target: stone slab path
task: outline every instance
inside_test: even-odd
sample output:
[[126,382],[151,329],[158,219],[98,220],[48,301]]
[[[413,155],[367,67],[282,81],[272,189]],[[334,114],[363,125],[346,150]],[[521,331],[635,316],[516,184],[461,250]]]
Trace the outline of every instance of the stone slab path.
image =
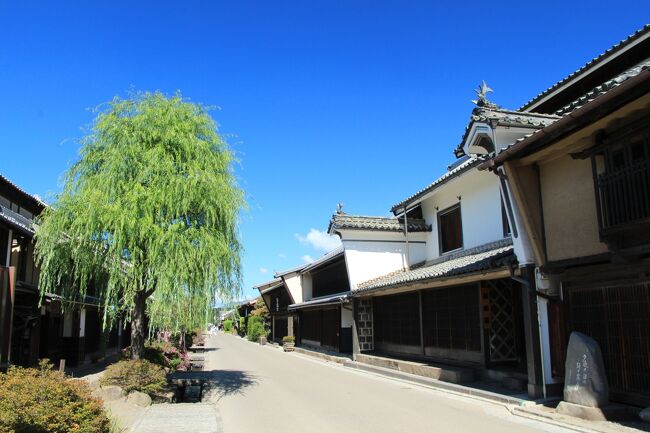
[[215,404],[199,403],[178,403],[176,404],[158,404],[150,406],[147,410],[139,423],[135,425],[132,431],[138,433],[222,433],[221,426],[222,424]]

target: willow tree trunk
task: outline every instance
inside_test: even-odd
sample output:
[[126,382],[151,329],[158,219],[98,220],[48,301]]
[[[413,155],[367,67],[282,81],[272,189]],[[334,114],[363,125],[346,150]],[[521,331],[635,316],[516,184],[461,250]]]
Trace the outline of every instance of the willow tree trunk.
[[144,359],[144,349],[146,325],[145,324],[145,310],[147,295],[141,292],[135,294],[134,307],[132,314],[131,333],[131,345],[132,359]]

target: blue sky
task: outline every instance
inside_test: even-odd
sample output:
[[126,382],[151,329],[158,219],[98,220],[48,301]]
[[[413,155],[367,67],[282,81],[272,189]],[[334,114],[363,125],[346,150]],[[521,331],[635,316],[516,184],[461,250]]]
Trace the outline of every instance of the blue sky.
[[295,266],[308,257],[317,258],[333,245],[322,234],[338,202],[343,202],[348,213],[387,215],[389,207],[432,181],[455,159],[451,152],[460,139],[472,108],[473,91],[483,78],[495,91],[491,99],[507,108],[515,108],[645,24],[650,16],[650,2],[626,2],[624,8],[594,1],[489,3],[414,1],[155,1],[0,2],[0,172],[28,191],[46,198],[59,189],[59,178],[77,157],[77,140],[94,116],[88,109],[132,89],[182,93],[191,100],[218,107],[213,114],[241,162],[235,171],[250,203],[241,225],[244,248],[244,294],[254,296],[251,285],[271,279],[273,271]]

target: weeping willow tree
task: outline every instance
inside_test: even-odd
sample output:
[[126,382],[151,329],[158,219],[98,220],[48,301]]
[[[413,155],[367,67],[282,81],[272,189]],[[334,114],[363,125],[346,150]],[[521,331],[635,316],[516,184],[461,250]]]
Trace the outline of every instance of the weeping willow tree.
[[36,258],[41,270],[40,287],[42,292],[60,293],[66,299],[76,299],[85,296],[90,283],[103,302],[105,324],[125,311],[132,324],[131,339],[133,358],[143,357],[146,330],[145,313],[153,327],[177,330],[188,330],[208,323],[215,297],[232,297],[240,288],[240,245],[237,229],[239,214],[246,203],[233,175],[233,155],[205,107],[184,100],[180,94],[169,97],[157,92],[136,94],[127,99],[115,98],[97,116],[88,134],[82,139],[79,159],[64,176],[64,185],[54,204],[43,212],[36,235]]

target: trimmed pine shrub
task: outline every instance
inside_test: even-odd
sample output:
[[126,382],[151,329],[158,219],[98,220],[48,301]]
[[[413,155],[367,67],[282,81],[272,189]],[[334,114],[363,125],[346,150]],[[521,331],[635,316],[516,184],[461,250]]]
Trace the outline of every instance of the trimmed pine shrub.
[[55,432],[60,433],[109,433],[111,428],[110,422],[103,409],[100,401],[92,397],[87,384],[83,381],[66,378],[63,373],[52,370],[52,365],[46,360],[42,360],[39,369],[29,368],[11,367],[7,373],[0,373],[0,432],[29,433]]

